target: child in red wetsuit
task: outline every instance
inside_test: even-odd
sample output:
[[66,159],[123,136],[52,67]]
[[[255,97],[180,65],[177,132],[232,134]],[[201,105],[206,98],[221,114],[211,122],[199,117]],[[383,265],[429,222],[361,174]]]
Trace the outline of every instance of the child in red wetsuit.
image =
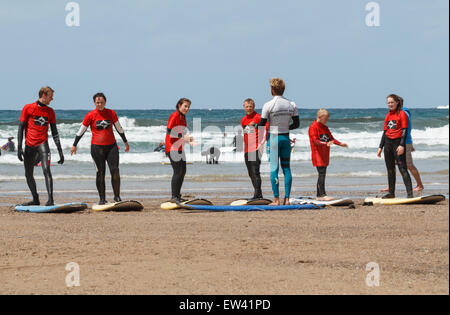
[[328,111],[324,109],[320,109],[317,114],[317,119],[311,125],[309,129],[309,136],[312,154],[312,160],[313,166],[317,168],[319,175],[317,186],[317,194],[318,200],[326,201],[329,200],[333,200],[333,198],[327,196],[325,189],[325,184],[326,170],[329,164],[330,146],[334,144],[343,147],[347,147],[347,144],[339,142],[338,140],[334,139],[331,133],[326,125],[330,116]]

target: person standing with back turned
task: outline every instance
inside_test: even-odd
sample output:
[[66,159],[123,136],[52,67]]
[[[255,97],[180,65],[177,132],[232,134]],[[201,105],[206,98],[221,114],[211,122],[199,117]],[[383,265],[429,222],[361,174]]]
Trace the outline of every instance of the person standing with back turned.
[[280,205],[279,190],[279,179],[278,174],[280,163],[285,179],[285,198],[283,204],[288,205],[290,204],[289,200],[292,183],[292,177],[290,168],[291,146],[289,135],[290,130],[297,129],[300,125],[299,115],[297,107],[295,103],[283,97],[285,89],[285,82],[279,78],[274,78],[270,80],[271,92],[274,98],[263,106],[261,120],[257,127],[262,135],[267,122],[269,123],[269,132],[267,145],[270,165],[271,179],[272,188],[274,195],[274,202],[270,205]]
[[[56,124],[56,120],[54,110],[48,106],[53,99],[54,90],[47,86],[40,88],[39,95],[39,100],[34,103],[26,105],[23,109],[21,114],[18,133],[18,145],[17,152],[19,160],[24,162],[26,180],[33,197],[33,201],[22,204],[25,206],[31,206],[40,205],[39,196],[37,192],[36,183],[34,177],[34,168],[39,159],[42,167],[48,195],[48,200],[45,206],[50,206],[54,205],[53,192],[53,181],[50,166],[50,150],[48,142],[48,132],[49,126],[60,157],[58,164],[64,164],[64,157]],[[22,147],[24,132],[25,134],[25,152]]]

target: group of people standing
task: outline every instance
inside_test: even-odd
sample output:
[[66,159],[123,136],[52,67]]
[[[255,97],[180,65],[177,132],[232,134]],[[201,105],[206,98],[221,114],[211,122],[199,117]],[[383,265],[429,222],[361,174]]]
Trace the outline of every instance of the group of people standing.
[[[291,149],[290,131],[301,127],[297,105],[284,97],[285,83],[281,78],[274,78],[270,80],[272,99],[263,106],[261,115],[255,111],[255,102],[250,98],[245,100],[243,106],[246,115],[240,120],[244,137],[244,154],[245,162],[254,190],[253,200],[263,198],[260,168],[262,155],[266,146],[270,169],[270,178],[274,199],[272,205],[288,205],[292,186],[292,175],[290,167]],[[38,101],[23,107],[19,124],[17,152],[19,160],[24,162],[26,181],[34,199],[23,205],[40,205],[39,199],[33,174],[34,168],[40,161],[43,170],[48,196],[47,206],[54,205],[52,175],[50,169],[50,151],[48,141],[48,129],[50,129],[59,154],[59,164],[64,164],[64,156],[57,129],[55,114],[50,106],[54,92],[49,86],[40,89]],[[115,111],[106,108],[106,96],[102,93],[98,93],[93,96],[95,109],[86,115],[76,136],[70,152],[73,156],[77,151],[77,145],[89,127],[92,133],[91,146],[91,155],[96,167],[96,184],[99,195],[99,204],[106,204],[105,179],[107,163],[109,167],[115,202],[121,201],[120,193],[119,151],[112,127],[116,129],[125,145],[125,153],[131,149]],[[409,199],[414,196],[408,169],[412,172],[418,183],[416,190],[423,190],[419,174],[412,162],[411,124],[409,111],[403,108],[403,99],[393,94],[388,97],[389,112],[386,116],[383,135],[378,152],[379,158],[384,148],[389,187],[384,198],[395,198],[395,165],[397,165],[402,175]],[[161,146],[169,159],[173,170],[171,183],[172,201],[179,203],[187,200],[182,197],[181,190],[186,173],[186,156],[184,148],[187,143],[193,146],[197,144],[187,130],[186,116],[191,108],[191,100],[182,97],[176,104],[176,110],[170,115],[167,126],[165,143]],[[334,138],[326,125],[330,117],[329,111],[321,108],[317,114],[317,119],[310,125],[309,132],[313,166],[318,170],[317,197],[321,200],[332,200],[327,195],[325,189],[326,170],[329,164],[330,148],[333,145],[348,147]],[[280,200],[279,166],[284,174],[284,199]],[[25,135],[25,149],[22,148]]]

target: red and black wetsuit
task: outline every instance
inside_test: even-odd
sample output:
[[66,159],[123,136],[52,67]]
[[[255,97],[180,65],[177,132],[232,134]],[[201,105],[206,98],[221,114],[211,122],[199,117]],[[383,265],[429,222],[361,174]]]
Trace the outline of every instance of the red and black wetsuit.
[[317,197],[321,197],[326,196],[325,185],[326,171],[329,164],[330,148],[327,143],[331,141],[337,145],[341,145],[341,143],[333,137],[328,127],[317,121],[314,121],[311,125],[309,129],[309,137],[311,149],[313,166],[317,168],[319,176],[317,184]]
[[118,148],[112,127],[114,126],[124,142],[128,143],[125,134],[118,120],[117,114],[112,109],[105,109],[101,111],[96,109],[88,113],[85,117],[73,145],[76,146],[81,138],[90,126],[92,134],[91,147],[91,155],[95,163],[97,171],[96,178],[96,184],[100,198],[99,204],[106,203],[105,181],[106,163],[108,164],[111,175],[111,181],[113,189],[115,202],[120,201],[120,183],[119,160],[119,153]]
[[[411,178],[407,169],[406,156],[406,142],[408,126],[408,118],[405,112],[401,110],[400,111],[394,110],[396,111],[391,111],[386,115],[384,125],[384,131],[379,148],[384,150],[385,161],[388,173],[389,190],[389,194],[384,197],[387,198],[395,198],[395,185],[396,181],[395,164],[397,164],[403,178],[404,183],[406,187],[408,198],[412,198],[413,194]],[[398,146],[403,146],[405,150],[402,155],[398,155],[397,150]]]
[[[60,157],[60,164],[64,163],[64,158],[58,133],[56,125],[56,119],[53,109],[38,101],[24,107],[21,113],[18,135],[18,155],[20,160],[24,159],[25,173],[28,186],[33,196],[33,201],[24,205],[39,205],[39,198],[33,173],[34,167],[40,159],[44,175],[48,195],[48,201],[46,205],[53,205],[53,182],[50,167],[50,150],[48,142],[48,130],[50,125],[53,138],[58,150]],[[22,151],[23,134],[25,133],[25,152]]]
[[172,199],[177,200],[181,200],[181,189],[186,172],[186,158],[184,150],[185,141],[183,138],[186,133],[187,124],[186,122],[186,118],[182,113],[177,110],[169,116],[166,133],[165,146],[165,152],[170,160],[173,170],[173,174],[171,183]]
[[243,117],[241,121],[241,125],[244,131],[244,143],[245,155],[244,153],[246,167],[254,189],[254,194],[253,199],[263,198],[261,186],[262,183],[260,173],[261,158],[260,154],[258,150],[259,140],[259,136],[258,125],[261,120],[261,115],[254,111],[251,115],[247,115]]

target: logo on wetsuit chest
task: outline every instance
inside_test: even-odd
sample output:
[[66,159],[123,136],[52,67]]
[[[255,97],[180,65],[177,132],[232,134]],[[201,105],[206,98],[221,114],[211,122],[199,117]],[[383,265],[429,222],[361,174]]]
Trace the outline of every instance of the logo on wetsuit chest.
[[48,119],[49,121],[48,117],[40,116],[35,116],[34,118],[34,122],[36,126],[47,126],[48,124]]
[[100,121],[96,121],[96,129],[99,130],[103,130],[108,129],[111,125],[111,124],[110,120],[102,120]]
[[389,129],[397,129],[397,122],[396,120],[392,120],[388,122],[387,127]]
[[321,134],[320,137],[320,141],[323,142],[329,142],[330,140],[329,136],[326,134]]

